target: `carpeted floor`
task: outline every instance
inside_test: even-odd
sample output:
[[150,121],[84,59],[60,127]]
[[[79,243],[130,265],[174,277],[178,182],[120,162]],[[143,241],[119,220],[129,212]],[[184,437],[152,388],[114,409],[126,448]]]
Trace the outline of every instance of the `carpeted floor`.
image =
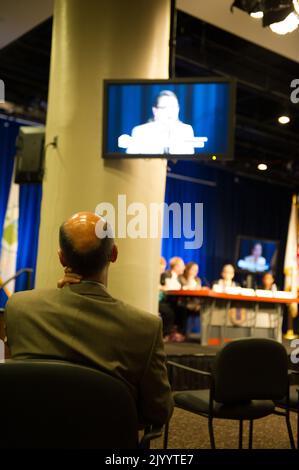
[[[175,408],[169,430],[169,449],[210,449],[207,419],[179,409]],[[254,422],[253,449],[289,449],[290,447],[286,425],[283,417],[273,415]],[[220,420],[215,419],[215,433],[216,447],[222,449],[238,449],[238,435],[239,425],[238,421]],[[296,443],[297,417],[296,413],[291,413],[291,420],[294,437]],[[248,448],[248,422],[244,422],[243,447]],[[151,448],[159,449],[163,449],[163,440],[161,438],[152,442]]]

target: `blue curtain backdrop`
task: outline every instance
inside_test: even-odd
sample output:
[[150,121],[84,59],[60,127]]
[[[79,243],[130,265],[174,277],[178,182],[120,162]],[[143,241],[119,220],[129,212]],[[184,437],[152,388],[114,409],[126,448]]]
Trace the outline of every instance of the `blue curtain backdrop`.
[[[16,268],[18,270],[25,267],[33,269],[33,284],[35,279],[35,273],[38,243],[38,239],[40,219],[40,212],[42,192],[42,184],[27,184],[20,187],[19,210],[19,220],[18,237],[19,243],[18,248]],[[26,275],[22,274],[16,281],[16,291],[20,291],[26,289]]]
[[[18,250],[17,257],[16,269],[26,268],[30,268],[34,269],[33,278],[34,281],[37,253],[38,235],[40,216],[40,208],[42,192],[42,188],[40,184],[20,185],[19,206]],[[20,126],[35,124],[9,117],[0,114],[0,251],[3,231],[3,226],[12,178],[14,158],[16,151],[15,144],[18,131]],[[26,276],[22,275],[17,281],[16,286],[17,291],[25,289],[26,285]],[[0,290],[0,307],[4,306],[7,299],[2,289]]]
[[211,282],[218,278],[223,264],[228,263],[235,263],[237,255],[236,250],[237,235],[242,235],[280,241],[278,252],[277,269],[276,277],[279,287],[283,288],[283,270],[284,256],[292,198],[292,191],[286,187],[235,175],[231,172],[206,166],[195,162],[179,161],[175,164],[169,162],[170,172],[188,178],[201,179],[212,185],[200,184],[189,181],[183,181],[167,176],[165,202],[169,204],[173,202],[204,202],[203,231],[204,236],[202,248],[195,250],[185,250],[184,245],[185,239],[162,239],[162,254],[168,262],[172,256],[180,256],[186,261],[194,260],[200,264],[200,276]]
[[[18,132],[19,124],[0,115],[0,239],[2,241],[3,227],[11,182],[14,162],[15,150],[15,142]],[[1,251],[1,243],[0,245],[0,253]]]

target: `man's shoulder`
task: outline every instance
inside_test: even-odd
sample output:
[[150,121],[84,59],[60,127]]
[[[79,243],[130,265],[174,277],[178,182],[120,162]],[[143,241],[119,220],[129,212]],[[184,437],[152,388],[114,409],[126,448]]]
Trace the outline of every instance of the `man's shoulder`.
[[13,294],[7,302],[6,310],[11,313],[16,312],[29,313],[35,311],[43,312],[44,306],[50,304],[60,306],[64,303],[69,306],[77,306],[76,299],[80,298],[80,306],[84,310],[84,303],[87,303],[89,313],[103,309],[107,310],[114,316],[121,318],[126,322],[142,328],[145,324],[151,331],[157,329],[160,321],[159,315],[154,315],[146,311],[131,305],[121,300],[112,297],[107,293],[104,297],[102,290],[98,296],[86,291],[81,295],[77,292],[73,292],[67,288],[60,289],[56,288],[49,288],[47,289],[35,289],[28,291],[24,291]]
[[44,298],[46,296],[50,296],[57,295],[58,292],[59,294],[60,289],[56,288],[35,288],[35,289],[17,292],[12,295],[9,300],[9,302],[18,302],[25,301],[36,300],[40,298]]
[[28,304],[38,302],[42,299],[58,296],[59,292],[59,288],[45,288],[43,289],[36,289],[18,292],[14,293],[9,299],[6,306],[12,307],[23,306]]
[[151,313],[147,311],[131,305],[127,303],[117,299],[117,307],[121,312],[118,313],[127,314],[128,318],[129,317],[133,324],[138,325],[136,324],[144,325],[145,323],[149,326],[156,328],[158,327],[161,321],[159,316]]

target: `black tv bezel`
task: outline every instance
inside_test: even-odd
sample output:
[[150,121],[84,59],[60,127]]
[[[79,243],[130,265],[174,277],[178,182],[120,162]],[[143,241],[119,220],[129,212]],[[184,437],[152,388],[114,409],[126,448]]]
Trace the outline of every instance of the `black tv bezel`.
[[272,272],[275,274],[277,273],[277,268],[279,253],[280,245],[280,241],[275,239],[269,239],[261,237],[242,235],[238,235],[237,238],[235,253],[235,272],[240,274],[261,275],[262,275],[271,270],[254,272],[247,270],[238,267],[237,263],[239,259],[238,255],[240,251],[240,242],[242,238],[245,239],[263,243],[264,242],[272,243],[274,242],[276,244],[277,248],[277,262],[275,268]]
[[[103,103],[102,128],[103,132],[102,141],[102,158],[115,160],[122,159],[157,159],[180,160],[187,160],[204,161],[211,160],[215,154],[218,161],[230,161],[234,160],[234,145],[235,123],[236,95],[236,80],[232,78],[212,77],[204,77],[196,78],[192,78],[160,79],[105,79],[103,82]],[[119,85],[142,84],[185,84],[216,83],[226,83],[230,85],[230,93],[229,100],[230,104],[229,115],[229,141],[227,153],[198,153],[193,155],[173,154],[166,155],[164,154],[159,155],[141,154],[129,154],[118,152],[107,152],[108,104],[108,89],[109,85],[121,84]]]

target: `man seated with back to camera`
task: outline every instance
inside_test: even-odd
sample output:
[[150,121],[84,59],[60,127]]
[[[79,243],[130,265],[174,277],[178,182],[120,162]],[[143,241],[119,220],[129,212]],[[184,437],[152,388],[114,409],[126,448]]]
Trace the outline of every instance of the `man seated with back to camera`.
[[60,240],[59,259],[66,272],[65,276],[58,284],[63,288],[35,289],[31,291],[15,293],[7,302],[5,314],[7,340],[12,359],[47,359],[62,360],[97,368],[118,378],[126,383],[136,402],[140,425],[150,424],[161,427],[171,416],[173,404],[167,373],[162,335],[162,323],[159,317],[129,305],[112,297],[107,290],[109,265],[117,260],[118,251],[112,236],[99,237],[99,233],[109,233],[109,228],[106,222],[95,214],[88,212],[81,212],[73,216],[60,227]]
[[[181,298],[175,299],[166,296],[166,302],[170,305],[174,312],[174,323],[170,337],[165,339],[168,340],[177,342],[181,342],[185,340],[187,317],[188,313],[184,305],[181,304]],[[169,290],[179,290],[183,288],[180,281],[180,276],[183,274],[185,267],[184,261],[179,257],[172,257],[169,262],[170,270],[166,271],[161,274],[161,278],[160,283],[164,288],[165,293]]]

